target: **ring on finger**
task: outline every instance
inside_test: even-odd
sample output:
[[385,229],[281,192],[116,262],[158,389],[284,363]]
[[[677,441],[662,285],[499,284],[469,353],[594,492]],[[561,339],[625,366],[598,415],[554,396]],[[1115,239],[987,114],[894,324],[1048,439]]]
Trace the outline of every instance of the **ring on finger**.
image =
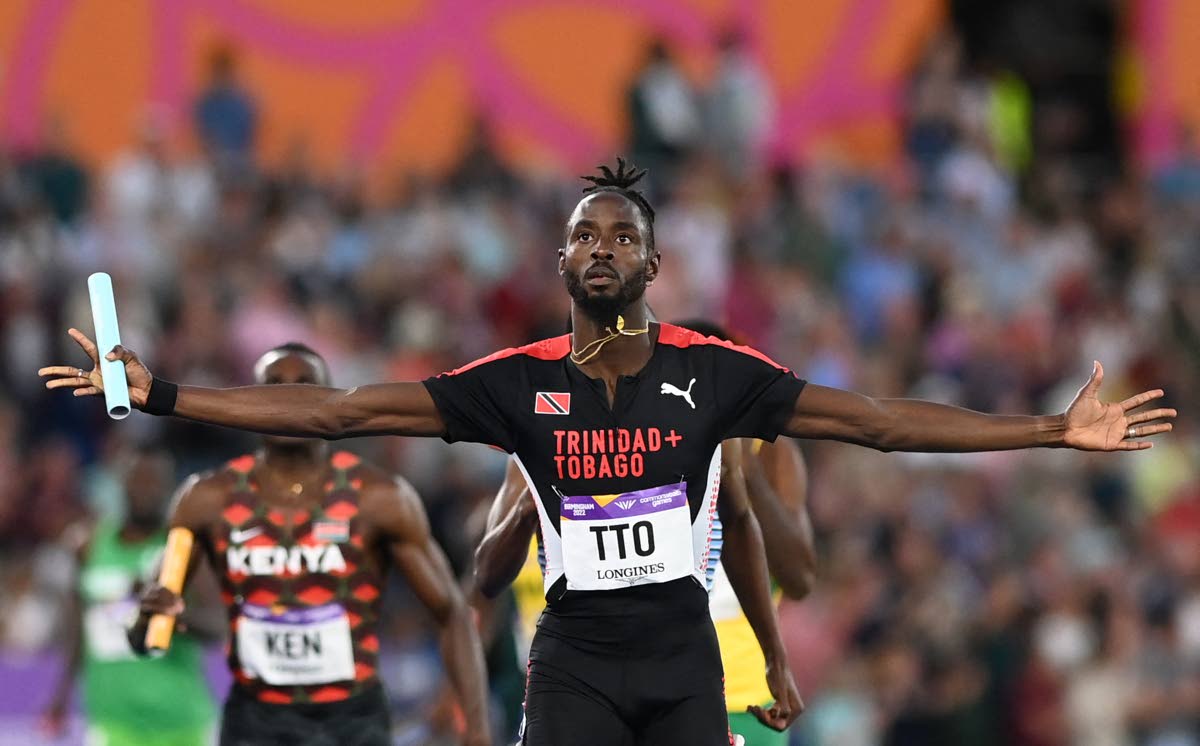
[[1126,437],[1131,439],[1136,437],[1136,427],[1131,426],[1127,428]]

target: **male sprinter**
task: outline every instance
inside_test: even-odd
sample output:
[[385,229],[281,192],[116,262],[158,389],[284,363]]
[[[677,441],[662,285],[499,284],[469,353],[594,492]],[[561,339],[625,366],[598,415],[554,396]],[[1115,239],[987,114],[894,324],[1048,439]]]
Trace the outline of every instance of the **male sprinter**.
[[[740,606],[722,562],[724,523],[747,503],[757,515],[771,574],[785,595],[800,600],[812,590],[816,558],[812,530],[805,507],[807,487],[806,472],[799,448],[788,438],[774,442],[748,441],[731,440],[723,444],[723,471],[718,516],[713,522],[709,569],[709,606],[719,642],[731,733],[745,737],[746,746],[773,746],[788,741],[763,708],[772,699],[764,675],[767,664],[753,628]],[[533,538],[538,525],[537,509],[515,460],[510,461],[501,487],[488,513],[486,532],[476,552],[475,574],[476,588],[489,599],[512,584],[520,634],[527,650],[545,603],[543,592],[543,550]],[[726,341],[730,336],[719,326],[703,320],[686,320],[676,325]]]
[[201,645],[189,635],[181,633],[168,653],[159,659],[139,660],[126,639],[125,628],[137,613],[136,587],[158,561],[166,539],[163,518],[174,474],[170,458],[160,451],[141,450],[124,465],[125,516],[120,523],[104,520],[91,527],[79,525],[67,530],[79,561],[72,607],[66,614],[67,663],[45,717],[49,732],[60,734],[72,690],[82,668],[83,702],[89,742],[106,746],[203,746],[210,743],[215,719],[215,707],[204,677]]
[[[659,273],[660,257],[654,246],[653,209],[633,186],[642,173],[626,173],[622,162],[615,173],[605,167],[569,218],[557,265],[572,299],[573,333],[493,355],[424,382],[392,382],[345,390],[308,384],[212,389],[157,381],[133,351],[117,346],[105,358],[124,362],[131,403],[145,411],[264,433],[329,439],[390,434],[489,443],[515,455],[535,493],[546,556],[547,611],[538,631],[547,651],[529,672],[548,685],[529,686],[527,744],[711,746],[728,742],[717,645],[708,629],[704,580],[722,440],[740,436],[772,441],[779,435],[840,440],[888,451],[985,451],[1043,446],[1113,451],[1149,448],[1145,437],[1170,430],[1171,409],[1132,411],[1163,395],[1159,389],[1106,405],[1097,398],[1103,374],[1099,364],[1064,414],[1052,416],[995,416],[926,401],[873,398],[804,382],[756,351],[711,339],[672,325],[649,322],[644,291]],[[91,372],[69,365],[42,368],[48,388],[73,388],[79,396],[102,394],[99,353],[91,340],[74,328],[69,332],[93,362]],[[657,676],[641,679],[624,650],[651,647],[673,660]],[[580,670],[573,654],[582,649],[608,663],[603,670]],[[776,703],[791,718],[791,701]]]
[[[236,681],[224,706],[221,745],[346,744],[381,746],[391,743],[388,707],[377,675],[381,597],[388,568],[394,564],[437,621],[444,661],[460,697],[472,746],[489,745],[485,669],[474,624],[446,559],[432,538],[420,499],[408,483],[367,464],[347,452],[329,453],[324,441],[267,436],[259,453],[236,459],[217,471],[191,477],[181,488],[169,524],[191,529],[196,539],[191,568],[204,553],[219,576],[230,625],[229,665]],[[257,383],[328,385],[326,362],[306,346],[293,343],[271,350],[255,363]],[[143,643],[149,614],[179,612],[179,598],[157,584],[143,596],[139,621],[130,638]]]
[[[709,564],[709,607],[719,641],[731,733],[744,736],[746,746],[775,746],[787,743],[787,737],[764,709],[772,697],[763,674],[768,667],[753,627],[742,610],[721,560],[725,522],[744,514],[743,506],[748,505],[758,514],[769,568],[785,595],[799,600],[810,592],[815,572],[815,548],[805,505],[806,475],[801,453],[792,440],[782,439],[773,444],[732,440],[723,444],[723,470],[718,516],[714,521]],[[487,531],[476,552],[475,587],[489,599],[512,583],[521,633],[532,637],[544,605],[543,578],[544,549],[533,539],[538,526],[538,511],[516,462],[510,461],[502,486],[488,514]],[[709,330],[685,322],[684,326],[703,332]],[[724,338],[724,334],[714,327],[710,336]]]

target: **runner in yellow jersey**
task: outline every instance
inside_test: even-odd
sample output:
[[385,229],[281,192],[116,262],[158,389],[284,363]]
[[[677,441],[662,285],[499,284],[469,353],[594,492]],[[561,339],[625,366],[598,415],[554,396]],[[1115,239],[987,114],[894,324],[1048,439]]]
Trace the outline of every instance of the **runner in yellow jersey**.
[[[729,442],[724,445],[730,469],[736,469],[737,450],[741,449],[742,473],[741,478],[726,474],[726,489],[745,489],[761,526],[768,562],[777,590],[790,598],[799,599],[807,595],[813,584],[815,557],[812,531],[805,507],[805,469],[799,449],[792,440],[779,439],[773,444],[760,441]],[[725,692],[731,732],[744,736],[747,746],[785,746],[788,735],[764,727],[752,713],[752,709],[764,706],[772,700],[763,673],[766,666],[755,637],[727,580],[719,560],[719,548],[715,547],[710,562],[713,578],[710,588],[710,611],[718,636],[725,675]]]
[[[806,509],[807,480],[803,457],[793,440],[779,439],[773,444],[755,440],[725,442],[722,490],[741,490],[758,517],[771,574],[778,591],[792,599],[804,598],[813,586],[815,563],[813,533]],[[517,609],[519,646],[525,653],[545,603],[539,544],[534,534],[538,525],[535,503],[527,493],[525,481],[516,465],[510,462],[505,480],[488,516],[488,532],[477,553],[476,585],[485,596],[495,596],[511,582]],[[746,746],[783,746],[788,736],[763,726],[752,712],[772,701],[764,674],[766,664],[757,640],[720,565],[721,528],[714,524],[709,563],[710,610],[719,639],[725,678],[725,695],[731,732],[744,737]],[[727,338],[720,329],[697,322],[686,322],[680,325],[707,335]]]

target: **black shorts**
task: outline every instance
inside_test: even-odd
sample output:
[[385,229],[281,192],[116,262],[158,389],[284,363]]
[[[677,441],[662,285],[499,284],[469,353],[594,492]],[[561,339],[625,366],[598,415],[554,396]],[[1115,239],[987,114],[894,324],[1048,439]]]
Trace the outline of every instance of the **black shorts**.
[[392,743],[389,711],[382,686],[374,686],[355,696],[339,702],[303,704],[273,704],[261,702],[235,685],[225,701],[219,746],[276,746],[280,744],[311,746],[388,746]]
[[521,744],[532,746],[729,746],[730,740],[723,688],[723,672],[717,638],[708,612],[707,595],[693,580],[684,578],[684,592],[673,618],[649,620],[627,644],[595,646],[591,640],[574,640],[544,614],[531,647]]

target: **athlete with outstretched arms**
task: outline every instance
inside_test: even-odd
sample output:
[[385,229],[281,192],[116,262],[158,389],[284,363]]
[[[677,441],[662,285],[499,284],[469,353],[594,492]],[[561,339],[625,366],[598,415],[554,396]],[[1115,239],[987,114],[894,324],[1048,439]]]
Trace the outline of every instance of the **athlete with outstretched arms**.
[[[782,594],[797,600],[807,596],[813,585],[816,566],[815,542],[806,509],[807,483],[803,458],[793,439],[781,438],[774,443],[736,438],[722,444],[722,469],[717,518],[712,523],[707,574],[710,613],[719,643],[729,727],[734,736],[743,736],[746,746],[780,746],[787,743],[786,722],[770,704],[773,678],[781,675],[780,662],[769,657],[772,650],[760,619],[742,610],[739,589],[745,581],[738,575],[748,551],[757,551],[758,542],[750,523],[761,528],[761,540],[772,581]],[[485,599],[494,597],[512,584],[518,624],[516,628],[518,647],[537,661],[541,652],[530,646],[546,604],[544,592],[546,553],[538,532],[538,509],[515,459],[506,468],[505,478],[487,514],[486,529],[475,555],[474,584],[484,598],[473,601],[481,608],[490,609]],[[722,340],[730,336],[716,324],[697,319],[681,321],[676,325]]]
[[[546,652],[533,669],[563,684],[529,700],[526,744],[643,744],[703,746],[727,743],[718,651],[710,633],[703,579],[719,474],[721,440],[743,436],[774,442],[778,435],[844,441],[883,450],[958,452],[1054,447],[1112,451],[1149,448],[1146,437],[1171,430],[1172,409],[1139,410],[1164,392],[1154,389],[1112,404],[1098,399],[1103,373],[1099,363],[1064,414],[1044,416],[998,416],[915,399],[880,399],[806,383],[755,350],[648,320],[645,289],[658,276],[661,256],[654,246],[653,209],[633,186],[640,176],[620,168],[597,177],[568,220],[557,265],[572,299],[573,333],[493,355],[425,381],[382,383],[347,390],[315,385],[276,385],[218,389],[175,384],[156,379],[132,351],[118,347],[105,356],[124,362],[132,404],[145,411],[268,434],[333,439],[370,435],[422,436],[491,444],[515,455],[534,491],[546,553],[547,617],[537,631]],[[55,366],[41,369],[49,388],[71,388],[78,397],[102,393],[98,350],[84,334],[70,330],[95,367]],[[639,686],[633,659],[618,654],[625,645],[671,659],[674,686],[667,690]],[[577,670],[576,656],[604,659],[611,666],[599,672]]]

